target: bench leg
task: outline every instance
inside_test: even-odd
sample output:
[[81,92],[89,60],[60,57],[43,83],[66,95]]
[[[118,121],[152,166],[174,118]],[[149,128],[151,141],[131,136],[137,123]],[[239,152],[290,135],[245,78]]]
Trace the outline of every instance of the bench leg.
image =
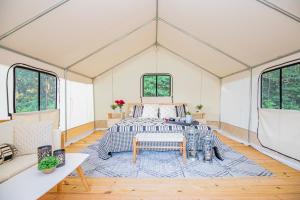
[[90,188],[88,184],[85,175],[84,177],[84,173],[81,167],[80,166],[76,168],[76,170],[81,179],[82,182],[86,190],[86,191],[90,191]]
[[137,143],[136,138],[133,138],[133,161],[135,164],[136,160],[137,146]]
[[181,141],[180,146],[180,154],[183,155],[183,143]]
[[183,151],[182,154],[184,164],[186,161],[186,138],[184,138],[183,141],[182,145],[183,149],[181,150]]
[[58,183],[57,186],[57,192],[62,192],[62,189],[63,181],[62,181]]

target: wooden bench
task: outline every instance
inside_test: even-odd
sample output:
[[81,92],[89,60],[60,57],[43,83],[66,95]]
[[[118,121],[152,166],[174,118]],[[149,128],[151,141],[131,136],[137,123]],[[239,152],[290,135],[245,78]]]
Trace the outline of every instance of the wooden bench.
[[[186,160],[186,139],[182,133],[138,133],[133,139],[133,161],[135,164],[137,155],[138,154],[140,149],[146,149],[150,150],[161,149],[171,149],[169,150],[179,149],[182,156],[184,163]],[[181,144],[178,146],[161,146],[163,145],[155,146],[145,146],[141,145],[141,142],[145,143],[146,142],[175,142]]]

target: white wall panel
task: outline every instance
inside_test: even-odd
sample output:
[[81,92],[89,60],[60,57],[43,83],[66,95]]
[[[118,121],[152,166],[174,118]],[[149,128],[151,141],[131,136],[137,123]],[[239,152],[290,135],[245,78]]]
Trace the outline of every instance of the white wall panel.
[[[157,50],[153,47],[136,57],[96,78],[94,82],[95,92],[96,120],[101,120],[106,119],[106,113],[111,111],[110,106],[115,99],[123,99],[128,102],[140,102],[140,78],[142,74],[155,72],[162,73],[169,73],[173,75],[174,81],[174,102],[183,102],[188,103],[191,111],[195,111],[195,105],[202,103],[204,106],[204,110],[207,114],[209,120],[218,120],[219,112],[219,100],[220,84],[219,79],[214,76],[208,74],[198,67],[176,56],[160,46]],[[146,100],[153,102],[162,101],[162,99],[153,98]],[[206,88],[202,90],[202,84]],[[202,79],[203,76],[207,76]]]
[[155,40],[155,21],[147,25],[117,42],[111,45],[106,48],[74,66],[71,69],[77,72],[84,74],[88,76],[93,77],[105,71],[111,67],[123,61],[129,57],[139,52],[153,44],[154,44]]
[[196,63],[204,68],[209,71],[221,77],[244,69],[247,67],[230,58],[211,48],[188,36],[170,26],[163,22],[159,22],[159,28],[158,26],[159,31],[158,38],[159,43],[165,46],[175,52]]
[[7,111],[7,107],[6,90],[6,76],[8,68],[7,66],[0,64],[0,92],[1,90],[0,99],[0,120],[4,120],[8,118]]
[[107,112],[111,112],[110,105],[111,105],[113,101],[112,90],[113,92],[112,71],[108,71],[108,72],[104,74],[100,77],[95,79],[94,82],[94,95],[95,111],[95,115],[96,119],[94,120],[98,120],[107,119]]
[[68,112],[67,119],[67,127],[68,129],[76,127],[93,121],[94,120],[93,95],[93,86],[92,84],[88,84],[71,81],[67,81],[67,114]]
[[250,0],[229,0],[225,1],[213,0],[206,1],[192,0],[188,1],[174,0],[165,0],[159,2],[159,16],[173,24],[195,35],[199,38],[203,40],[250,65],[255,65],[263,62],[294,51],[300,49],[300,28],[299,23],[264,5],[256,1]]
[[251,72],[247,71],[222,79],[221,100],[221,121],[246,129],[248,129],[249,117],[249,108],[250,102],[249,98],[250,90],[250,73]]
[[1,0],[0,3],[0,35],[1,35],[7,32],[26,21],[51,7],[57,3],[61,1],[62,0]]
[[3,45],[48,61],[65,67],[84,57],[104,45],[129,32],[155,17],[155,1],[143,0],[113,0],[107,1],[91,0],[87,1],[77,0],[72,0],[23,28],[0,42]]

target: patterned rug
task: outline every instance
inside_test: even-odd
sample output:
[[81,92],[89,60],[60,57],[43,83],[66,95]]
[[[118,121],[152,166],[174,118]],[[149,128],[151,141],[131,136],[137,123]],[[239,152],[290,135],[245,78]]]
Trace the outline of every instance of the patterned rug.
[[97,148],[97,143],[88,147],[81,152],[90,154],[88,159],[82,165],[85,175],[91,177],[117,177],[140,178],[188,178],[219,177],[230,177],[253,176],[271,176],[272,173],[260,166],[243,155],[233,150],[224,144],[225,156],[224,162],[215,158],[212,162],[204,162],[201,151],[199,154],[199,160],[193,161],[187,159],[185,165],[182,161],[182,158],[179,151],[166,151],[162,152],[158,151],[140,151],[135,164],[132,161],[132,152],[113,153],[113,155],[110,159],[104,160],[99,158],[96,150]]

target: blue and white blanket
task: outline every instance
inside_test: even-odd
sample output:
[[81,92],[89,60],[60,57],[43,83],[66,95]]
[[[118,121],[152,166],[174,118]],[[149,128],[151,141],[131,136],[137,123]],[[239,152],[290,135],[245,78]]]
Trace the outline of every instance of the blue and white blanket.
[[[186,131],[190,127],[173,124],[166,123],[161,119],[129,118],[121,121],[117,123],[107,130],[106,134],[99,140],[98,153],[100,158],[107,159],[111,157],[111,153],[114,152],[132,151],[132,141],[134,137],[137,133],[178,133],[178,132],[182,133],[187,137]],[[198,131],[197,138],[197,147],[200,151],[202,147],[202,142],[201,138],[207,135],[211,135],[212,139],[212,145],[218,148],[218,149],[222,157],[223,154],[223,145],[222,143],[215,134],[213,134],[209,126],[202,124],[198,124],[200,125],[194,126]],[[157,146],[161,145],[166,146],[174,146],[174,143],[168,142],[169,143],[163,142],[151,142],[143,144],[143,146]]]

